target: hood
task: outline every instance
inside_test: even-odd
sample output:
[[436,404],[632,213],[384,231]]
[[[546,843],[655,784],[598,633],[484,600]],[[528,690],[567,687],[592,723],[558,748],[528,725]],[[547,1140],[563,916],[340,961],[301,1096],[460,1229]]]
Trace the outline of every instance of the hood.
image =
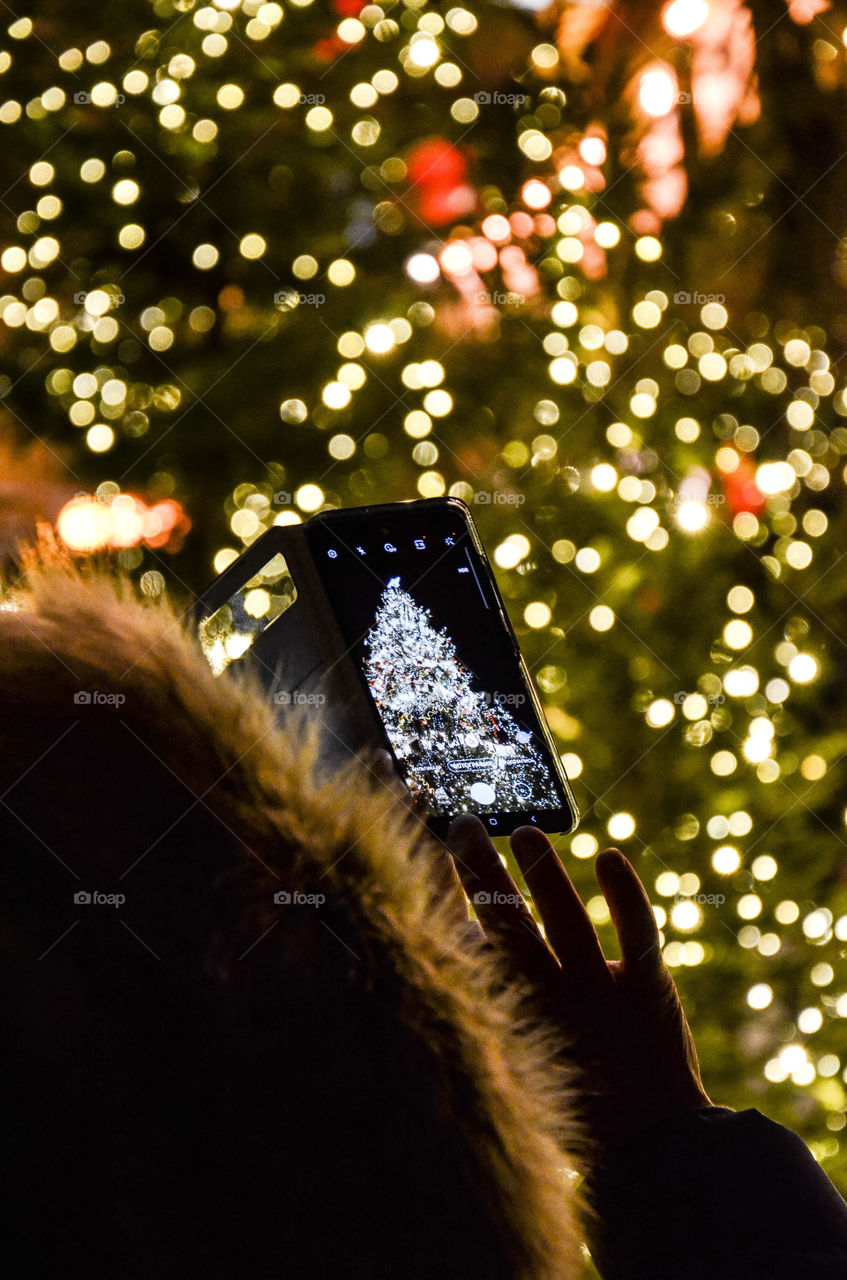
[[[70,1258],[104,1276],[114,1247],[121,1275],[286,1276],[455,1276],[510,1280],[572,1280],[581,1268],[568,1090],[542,1030],[527,1024],[492,952],[460,927],[455,897],[444,893],[443,852],[364,764],[333,778],[320,774],[316,733],[307,725],[280,732],[268,693],[238,672],[212,676],[187,616],[109,573],[90,572],[43,551],[0,607],[0,783],[4,1071],[21,1104],[10,1140],[22,1191],[8,1206],[6,1276],[30,1274],[13,1262],[50,1230],[68,1276]],[[101,1218],[91,1241],[78,1219],[93,1195],[101,1197]],[[23,1168],[40,1189],[36,1211]]]

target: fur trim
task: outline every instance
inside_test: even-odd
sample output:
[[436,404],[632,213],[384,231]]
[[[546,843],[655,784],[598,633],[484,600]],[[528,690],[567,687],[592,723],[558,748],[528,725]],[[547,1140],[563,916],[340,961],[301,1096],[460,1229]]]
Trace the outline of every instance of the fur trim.
[[[5,844],[33,830],[36,853],[52,875],[64,876],[49,852],[85,884],[97,881],[136,887],[150,900],[143,941],[157,955],[185,954],[177,913],[154,908],[163,885],[182,874],[172,845],[183,821],[195,842],[185,856],[186,876],[215,899],[197,927],[205,969],[239,1007],[266,1009],[259,976],[283,972],[337,993],[341,1009],[349,990],[353,1009],[384,1003],[389,1035],[433,1078],[421,1093],[425,1124],[450,1126],[481,1202],[503,1241],[503,1276],[513,1280],[573,1280],[580,1270],[579,1210],[569,1151],[577,1139],[566,1087],[542,1030],[522,1024],[516,992],[506,985],[488,948],[461,940],[454,904],[439,894],[432,866],[438,850],[393,794],[378,784],[363,766],[329,780],[319,777],[315,734],[281,734],[268,695],[253,680],[229,673],[212,676],[191,627],[166,604],[141,600],[129,583],[60,562],[30,562],[26,584],[6,597],[0,616],[0,785],[11,806],[2,817]],[[183,817],[162,834],[172,809],[154,794],[138,795],[135,777],[121,774],[129,750],[136,762],[147,760]],[[278,890],[325,895],[328,909],[285,916],[273,901]],[[122,705],[77,706],[74,694],[92,692],[123,697]],[[203,824],[203,848],[196,848],[194,820]],[[109,830],[98,820],[98,809],[109,815]]]

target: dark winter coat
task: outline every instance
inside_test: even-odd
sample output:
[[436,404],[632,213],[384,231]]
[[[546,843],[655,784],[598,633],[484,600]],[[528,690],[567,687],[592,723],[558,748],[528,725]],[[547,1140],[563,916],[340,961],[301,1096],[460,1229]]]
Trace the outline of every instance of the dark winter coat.
[[[574,1280],[583,1274],[574,1105],[543,1033],[521,1025],[516,999],[489,953],[471,941],[439,891],[438,851],[366,771],[321,781],[312,744],[279,734],[266,694],[230,676],[212,677],[189,627],[110,579],[85,580],[62,564],[33,572],[30,589],[0,607],[0,945],[2,952],[0,1079],[3,1114],[0,1274],[3,1280],[503,1280]],[[604,1276],[612,1280],[817,1280],[847,1277],[847,1210],[798,1138],[758,1115],[713,1109],[669,1121],[635,1138],[591,1178],[588,1227]]]

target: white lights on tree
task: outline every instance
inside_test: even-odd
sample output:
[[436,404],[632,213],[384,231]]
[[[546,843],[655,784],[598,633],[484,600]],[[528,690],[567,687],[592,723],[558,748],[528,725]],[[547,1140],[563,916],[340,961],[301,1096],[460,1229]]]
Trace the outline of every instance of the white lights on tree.
[[444,629],[437,630],[428,610],[418,605],[396,577],[391,579],[383,592],[374,623],[365,640],[368,656],[364,671],[393,748],[413,791],[426,797],[437,813],[555,807],[557,802],[554,782],[528,731],[521,727],[498,696],[473,689],[474,676],[459,660],[455,645]]

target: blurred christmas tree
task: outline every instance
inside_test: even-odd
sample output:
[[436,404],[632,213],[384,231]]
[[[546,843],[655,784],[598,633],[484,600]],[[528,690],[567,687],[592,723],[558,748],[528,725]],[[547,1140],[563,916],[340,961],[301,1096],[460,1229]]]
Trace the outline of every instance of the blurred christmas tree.
[[436,630],[430,612],[419,605],[394,577],[384,590],[373,625],[364,642],[368,652],[365,674],[395,752],[414,791],[424,790],[436,813],[516,811],[529,806],[554,808],[558,802],[555,784],[542,758],[532,744],[531,734],[522,728],[501,702],[488,700],[484,691],[473,690],[474,675],[459,661],[454,643],[445,630]]
[[[6,175],[0,246],[4,416],[10,458],[55,456],[37,471],[48,516],[80,490],[97,496],[64,506],[59,531],[79,550],[111,543],[152,594],[169,581],[198,588],[273,522],[297,521],[320,507],[455,493],[474,507],[585,814],[582,830],[561,845],[602,931],[606,908],[592,890],[591,856],[610,837],[632,855],[650,888],[698,1037],[710,1092],[728,1105],[759,1104],[803,1133],[827,1168],[846,1188],[847,892],[844,841],[844,465],[847,401],[837,375],[846,340],[843,155],[847,152],[842,23],[824,0],[671,0],[670,4],[558,3],[537,14],[491,5],[262,3],[258,0],[129,0],[113,7],[39,2],[11,23],[0,60]],[[2,492],[20,528],[19,474],[4,475]]]

